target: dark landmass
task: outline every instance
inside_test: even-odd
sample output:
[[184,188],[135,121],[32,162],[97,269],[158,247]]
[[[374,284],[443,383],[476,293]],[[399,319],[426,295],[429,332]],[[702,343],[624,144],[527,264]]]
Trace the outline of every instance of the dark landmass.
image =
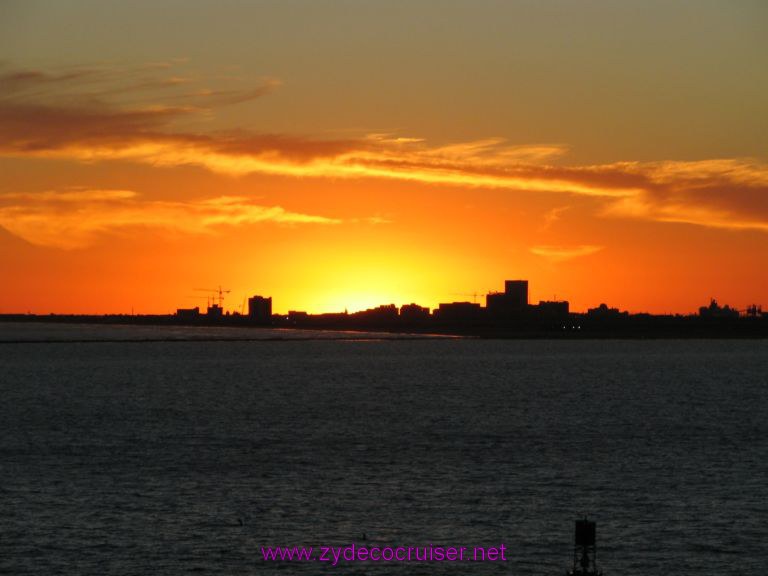
[[536,306],[528,303],[528,280],[506,280],[504,292],[491,292],[486,295],[486,306],[469,302],[442,303],[434,310],[414,304],[397,307],[391,304],[353,313],[310,314],[302,311],[291,311],[284,315],[272,314],[272,297],[254,296],[248,299],[248,313],[224,313],[223,300],[224,289],[218,288],[218,304],[213,298],[204,313],[197,307],[177,310],[176,314],[162,315],[62,315],[0,314],[0,321],[192,326],[253,327],[347,331],[371,331],[413,334],[451,335],[484,338],[768,338],[768,316],[757,304],[742,310],[720,305],[713,299],[708,306],[701,306],[698,314],[674,315],[631,314],[603,304],[584,313],[570,312],[568,301],[540,301]]
[[709,318],[698,316],[682,316],[641,314],[610,318],[596,318],[589,314],[571,313],[565,318],[554,320],[543,320],[532,317],[500,321],[490,318],[478,318],[466,321],[443,321],[431,317],[422,321],[414,321],[397,317],[367,317],[344,313],[332,315],[308,315],[300,320],[274,314],[270,322],[255,322],[247,316],[235,314],[212,318],[202,315],[197,319],[180,318],[176,315],[48,315],[10,314],[0,315],[0,322],[29,322],[177,326],[201,326],[308,329],[313,330],[370,331],[422,334],[434,334],[484,338],[554,339],[603,338],[628,339],[639,338],[768,338],[768,321],[766,317]]

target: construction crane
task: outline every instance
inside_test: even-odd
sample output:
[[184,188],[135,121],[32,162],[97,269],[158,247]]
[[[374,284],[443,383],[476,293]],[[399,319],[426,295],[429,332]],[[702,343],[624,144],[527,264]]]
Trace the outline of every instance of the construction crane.
[[477,292],[472,292],[474,293],[451,293],[452,296],[459,296],[472,297],[474,303],[477,303],[478,296],[481,295]]
[[218,301],[219,308],[223,309],[223,305],[224,295],[229,293],[232,291],[229,289],[223,289],[220,285],[217,289],[199,288],[194,288],[195,291],[200,291],[209,292],[215,294],[211,296],[212,300]]

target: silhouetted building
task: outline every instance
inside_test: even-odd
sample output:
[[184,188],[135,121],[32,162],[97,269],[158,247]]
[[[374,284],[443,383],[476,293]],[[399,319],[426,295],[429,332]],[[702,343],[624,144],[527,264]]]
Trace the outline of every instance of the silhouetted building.
[[731,308],[727,305],[722,307],[717,303],[715,299],[712,299],[708,307],[700,307],[699,312],[701,317],[710,318],[738,318],[739,314],[738,310]]
[[251,322],[263,324],[267,324],[271,322],[272,314],[272,298],[256,295],[248,299],[248,317]]
[[522,310],[528,305],[528,280],[505,280],[505,294],[510,305]]
[[567,320],[569,316],[569,301],[540,301],[534,310],[537,317],[547,320]]
[[628,312],[622,312],[617,308],[609,308],[605,303],[601,303],[598,307],[588,309],[587,314],[588,317],[596,319],[614,319],[628,317]]
[[452,303],[440,303],[438,309],[434,310],[434,315],[439,322],[453,324],[468,324],[477,323],[482,317],[482,309],[479,304],[467,302],[454,302]]
[[381,323],[393,323],[397,321],[398,317],[398,308],[393,304],[383,305],[378,307],[356,312],[350,315],[356,320],[361,320],[366,322]]
[[746,310],[746,316],[756,318],[764,315],[764,313],[761,306],[756,304],[751,304],[753,305],[748,306]]
[[288,320],[290,324],[297,325],[306,324],[309,320],[310,316],[306,311],[288,311]]
[[214,318],[219,318],[223,316],[223,309],[220,305],[216,304],[212,304],[208,306],[206,315],[211,318],[216,317]]
[[192,319],[196,319],[200,317],[200,311],[198,306],[193,308],[186,309],[180,308],[176,310],[176,315],[179,319],[183,319],[187,320]]
[[509,307],[508,304],[508,299],[505,293],[501,292],[491,292],[486,295],[486,307],[490,315],[495,316],[499,316],[506,312]]
[[313,315],[309,315],[308,319],[311,325],[323,326],[342,325],[346,325],[350,316],[346,311],[345,312],[335,313],[324,313]]
[[400,307],[400,319],[404,322],[423,322],[428,320],[430,316],[430,308],[422,307],[414,303],[410,304],[404,305]]
[[497,321],[504,320],[508,320],[520,318],[528,309],[528,280],[505,280],[505,292],[493,292],[486,295],[486,306],[489,318]]

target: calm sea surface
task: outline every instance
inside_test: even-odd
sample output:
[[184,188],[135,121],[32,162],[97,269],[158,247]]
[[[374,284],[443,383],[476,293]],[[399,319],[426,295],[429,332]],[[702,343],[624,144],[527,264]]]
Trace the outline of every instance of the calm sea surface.
[[[768,341],[486,341],[455,339],[400,339],[391,336],[257,330],[0,324],[0,570],[12,575],[199,574],[562,575],[571,563],[573,521],[586,513],[598,523],[598,562],[606,575],[763,575],[768,568]],[[353,542],[368,546],[507,545],[507,563],[372,564],[268,563],[261,559],[261,545],[345,546]]]

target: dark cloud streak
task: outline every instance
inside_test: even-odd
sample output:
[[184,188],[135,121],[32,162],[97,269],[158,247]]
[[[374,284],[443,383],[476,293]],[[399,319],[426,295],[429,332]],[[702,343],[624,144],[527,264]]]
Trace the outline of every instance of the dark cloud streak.
[[[250,101],[270,94],[280,82],[265,79],[260,86],[246,90],[190,90],[186,79],[146,78],[143,70],[119,77],[108,69],[65,70],[59,73],[5,69],[0,77],[0,153],[9,156],[47,156],[80,159],[128,159],[144,163],[170,165],[194,164],[229,174],[264,173],[309,177],[387,178],[441,184],[592,196],[603,202],[603,215],[681,222],[725,228],[768,230],[768,165],[761,161],[745,159],[720,159],[689,162],[620,163],[591,166],[550,165],[526,159],[545,158],[560,148],[543,146],[509,147],[499,138],[434,148],[417,139],[388,138],[381,135],[339,140],[324,140],[276,134],[256,134],[244,131],[193,133],[174,129],[175,122],[214,108]],[[153,103],[141,107],[106,97],[118,93],[121,85],[128,91],[145,91]],[[169,92],[176,104],[157,105],[158,100],[168,102]]]

